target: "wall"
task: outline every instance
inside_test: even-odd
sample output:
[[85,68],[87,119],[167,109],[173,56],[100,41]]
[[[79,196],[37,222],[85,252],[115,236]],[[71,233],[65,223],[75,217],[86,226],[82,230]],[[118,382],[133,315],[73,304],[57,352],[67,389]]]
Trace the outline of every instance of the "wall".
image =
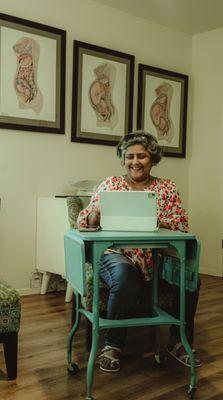
[[[188,35],[132,16],[89,0],[19,0],[0,0],[0,6],[1,12],[67,30],[66,103],[66,135],[60,135],[4,130],[0,130],[0,196],[2,200],[2,205],[0,213],[0,260],[1,276],[18,288],[26,290],[29,286],[29,275],[35,268],[36,203],[37,196],[52,195],[63,192],[69,187],[68,182],[73,180],[102,178],[122,171],[116,156],[114,147],[74,143],[70,143],[72,70],[72,43],[75,39],[135,55],[136,59],[134,109],[134,129],[136,125],[137,80],[137,63],[139,62],[191,75],[191,54],[192,38]],[[167,176],[176,181],[186,205],[187,201],[189,160],[185,159],[164,158],[160,166],[156,169],[155,173],[160,176]],[[189,110],[187,139],[190,144],[190,108]]]
[[192,132],[189,151],[190,155],[189,172],[189,206],[191,211],[192,229],[197,232],[202,242],[202,257],[201,259],[202,271],[214,275],[222,275],[222,257],[221,240],[223,237],[222,223],[223,185],[222,173],[223,169],[222,124],[222,91],[223,79],[222,75],[223,67],[223,55],[221,50],[223,38],[223,29],[218,29],[198,35],[193,37],[192,66],[194,84],[192,90],[193,105],[192,126]]

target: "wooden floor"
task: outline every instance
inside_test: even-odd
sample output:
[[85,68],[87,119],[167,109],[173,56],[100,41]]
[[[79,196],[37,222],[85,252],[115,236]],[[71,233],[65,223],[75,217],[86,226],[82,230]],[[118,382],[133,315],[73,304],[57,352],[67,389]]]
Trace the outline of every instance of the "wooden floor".
[[[85,398],[85,386],[87,354],[85,350],[84,325],[82,323],[76,338],[76,343],[74,356],[80,367],[80,372],[74,377],[69,376],[66,369],[66,338],[70,328],[71,310],[71,304],[64,303],[64,293],[22,297],[22,318],[19,339],[19,352],[18,377],[16,381],[8,381],[6,376],[2,345],[0,345],[0,400],[77,400]],[[147,337],[148,330],[138,328],[138,331],[129,331],[129,336],[127,350],[122,359],[122,370],[117,374],[108,374],[100,372],[97,364],[95,368],[94,394],[95,400],[125,400],[147,400],[152,399],[157,400],[172,399],[179,400],[186,399],[185,391],[189,382],[189,370],[185,367],[179,365],[173,360],[168,359],[165,367],[161,368],[154,363]],[[204,363],[203,367],[198,370],[198,377],[196,398],[204,400],[223,400],[223,279],[203,275],[200,299],[196,322],[196,347]],[[162,331],[162,341],[166,341],[168,337],[168,330],[166,326]]]

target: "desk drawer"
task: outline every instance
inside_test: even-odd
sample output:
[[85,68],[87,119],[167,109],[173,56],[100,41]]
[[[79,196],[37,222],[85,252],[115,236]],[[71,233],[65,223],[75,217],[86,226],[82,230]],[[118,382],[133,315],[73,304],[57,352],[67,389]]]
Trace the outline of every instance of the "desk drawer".
[[[163,257],[162,270],[161,274],[162,278],[168,282],[170,284],[174,284],[179,286],[180,282],[180,266],[179,259],[175,257],[164,255]],[[193,291],[197,289],[198,275],[198,273],[192,261],[188,259],[186,267],[186,289],[190,291]]]

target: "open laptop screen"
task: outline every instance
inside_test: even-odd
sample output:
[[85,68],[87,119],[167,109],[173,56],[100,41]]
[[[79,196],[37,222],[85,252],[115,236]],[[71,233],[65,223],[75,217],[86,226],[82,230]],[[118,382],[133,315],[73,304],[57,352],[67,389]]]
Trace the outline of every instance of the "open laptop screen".
[[103,230],[132,231],[146,231],[151,232],[157,230],[157,204],[155,192],[149,191],[100,191],[100,208],[101,214],[100,225]]

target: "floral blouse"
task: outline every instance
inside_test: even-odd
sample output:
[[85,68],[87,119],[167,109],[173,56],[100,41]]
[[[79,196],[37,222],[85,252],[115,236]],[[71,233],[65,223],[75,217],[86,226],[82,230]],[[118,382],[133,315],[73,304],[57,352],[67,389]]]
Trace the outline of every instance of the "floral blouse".
[[[145,190],[155,191],[157,199],[157,207],[158,219],[160,223],[166,223],[173,230],[179,230],[183,232],[188,232],[188,218],[187,213],[182,206],[180,197],[175,184],[170,179],[154,178]],[[89,214],[93,211],[95,207],[99,208],[100,195],[100,191],[111,191],[115,190],[122,191],[127,191],[132,190],[131,188],[123,176],[112,176],[107,178],[100,184],[92,197],[89,205],[79,213],[77,222],[79,228],[87,226],[87,219]],[[129,258],[142,272],[145,280],[151,280],[152,254],[151,250],[133,249],[127,249],[120,249],[120,252]]]

